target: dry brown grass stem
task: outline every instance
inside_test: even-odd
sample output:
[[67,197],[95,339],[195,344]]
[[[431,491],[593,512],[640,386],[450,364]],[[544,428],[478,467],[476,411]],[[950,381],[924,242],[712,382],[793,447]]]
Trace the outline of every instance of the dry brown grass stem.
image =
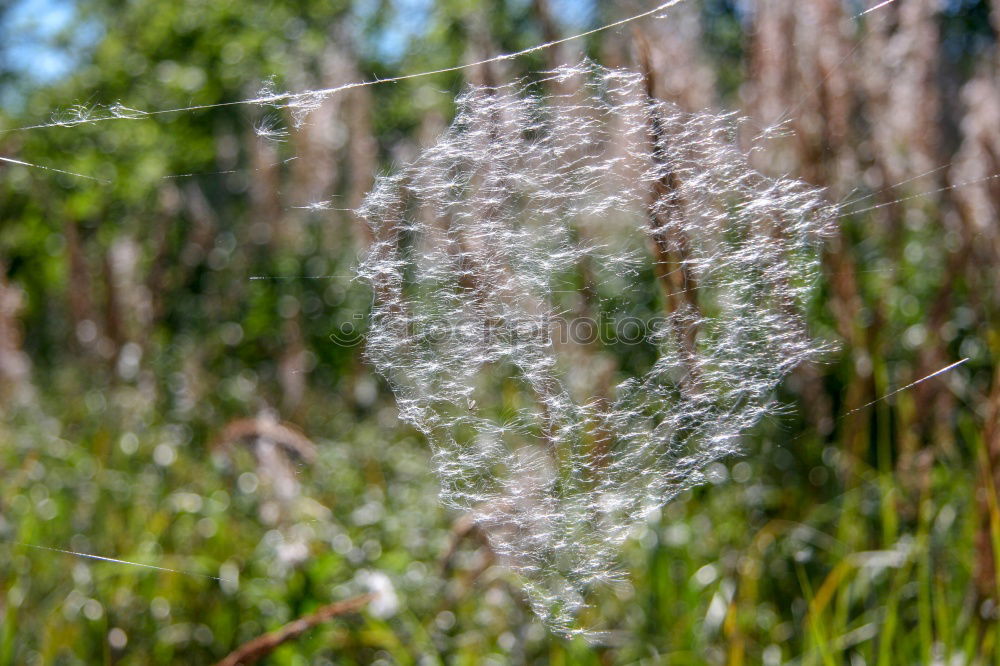
[[374,598],[374,594],[366,594],[330,604],[322,607],[314,613],[301,617],[275,630],[245,643],[218,662],[217,666],[233,666],[251,664],[268,655],[281,645],[296,638],[313,627],[338,617],[358,612],[370,601]]
[[316,447],[306,436],[293,425],[270,420],[263,418],[251,418],[231,421],[223,429],[213,444],[213,449],[227,449],[238,442],[255,441],[259,439],[267,439],[279,446],[288,453],[300,458],[306,462],[313,462],[316,457]]

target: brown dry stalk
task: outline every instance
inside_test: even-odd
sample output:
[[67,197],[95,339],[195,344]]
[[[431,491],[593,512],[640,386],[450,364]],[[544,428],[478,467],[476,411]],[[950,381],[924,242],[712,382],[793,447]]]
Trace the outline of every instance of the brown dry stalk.
[[261,418],[247,418],[232,421],[226,425],[213,443],[212,448],[216,450],[226,449],[241,441],[254,441],[258,439],[267,439],[280,446],[288,453],[292,454],[311,464],[316,458],[316,447],[311,440],[296,427],[289,423],[281,423]]
[[973,575],[979,599],[997,599],[998,595],[996,561],[998,556],[994,551],[995,523],[1000,521],[997,508],[1000,497],[997,490],[1000,485],[1000,367],[996,367],[994,375],[992,391],[986,401],[986,417],[982,434],[984,450],[980,458],[980,466],[976,497],[980,518],[975,540],[976,555],[973,570]]
[[266,656],[282,644],[296,638],[313,627],[337,617],[357,612],[374,598],[375,594],[366,594],[324,606],[315,612],[297,619],[276,630],[246,642],[220,661],[216,666],[233,666],[251,664]]
[[[697,298],[698,284],[689,267],[689,242],[679,221],[683,221],[686,204],[679,192],[681,184],[674,170],[670,170],[655,183],[650,194],[648,210],[648,220],[652,234],[654,273],[663,292],[665,309],[668,315],[674,315],[684,310],[700,316],[701,311]],[[646,100],[649,107],[649,124],[652,159],[661,166],[666,162],[666,131],[663,120],[655,104],[657,100],[657,73],[654,68],[649,43],[641,31],[635,29],[636,56],[644,77]],[[687,358],[687,382],[692,389],[700,383],[696,363],[696,348],[697,326],[674,322],[673,334],[681,351]],[[654,203],[662,200],[670,202],[667,211],[663,213],[655,211]]]
[[[664,199],[669,201],[670,216],[684,216],[684,202],[678,192],[680,185],[676,172],[670,171],[656,183],[651,194],[649,220],[653,233],[653,245],[655,261],[655,273],[663,289],[668,313],[676,312],[685,304],[697,311],[696,282],[687,265],[687,240],[677,225],[652,210],[652,203]],[[645,79],[647,100],[650,104],[650,132],[652,139],[652,157],[659,164],[664,163],[665,128],[653,105],[657,98],[656,83],[657,75],[654,70],[648,42],[642,33],[635,30],[637,56]],[[687,343],[689,348],[693,346],[693,331],[689,331]]]
[[6,278],[6,268],[0,260],[0,409],[19,393],[27,398],[31,393],[31,361],[23,346],[24,336],[19,316],[25,304],[24,293],[15,285],[10,284]]
[[79,223],[74,220],[67,220],[64,225],[64,233],[66,240],[67,256],[67,294],[70,314],[74,330],[78,330],[81,323],[85,321],[97,322],[92,301],[90,283],[91,273],[86,256]]

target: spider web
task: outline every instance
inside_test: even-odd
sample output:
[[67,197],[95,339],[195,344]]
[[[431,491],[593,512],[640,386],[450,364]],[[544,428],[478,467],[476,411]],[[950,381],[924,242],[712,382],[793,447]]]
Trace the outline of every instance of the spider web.
[[[649,511],[704,480],[707,465],[739,451],[740,435],[777,407],[771,393],[792,368],[823,351],[807,334],[801,310],[818,266],[817,245],[836,215],[816,190],[794,180],[768,178],[754,170],[737,144],[734,118],[686,111],[647,96],[642,75],[585,63],[548,72],[539,82],[520,81],[494,88],[473,87],[460,97],[454,124],[410,165],[380,179],[360,210],[375,238],[358,271],[375,292],[367,357],[392,385],[402,417],[428,437],[444,503],[471,514],[497,554],[522,577],[533,608],[551,628],[568,633],[584,632],[577,621],[590,589],[618,579],[618,549]],[[655,350],[655,359],[643,375],[601,388],[600,374],[617,377],[601,344],[570,335],[587,316],[586,293],[594,304],[613,297],[634,303],[652,294],[660,317],[646,317],[642,342]]]

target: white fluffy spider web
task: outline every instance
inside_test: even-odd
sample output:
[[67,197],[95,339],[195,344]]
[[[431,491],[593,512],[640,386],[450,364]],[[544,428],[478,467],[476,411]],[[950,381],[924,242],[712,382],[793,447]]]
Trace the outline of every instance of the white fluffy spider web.
[[[549,72],[540,83],[522,81],[494,88],[473,87],[460,97],[454,124],[410,165],[380,180],[359,211],[372,228],[374,241],[359,270],[375,294],[367,356],[393,386],[402,417],[428,437],[445,504],[470,513],[503,561],[522,576],[533,609],[551,628],[570,633],[581,631],[577,618],[592,587],[618,578],[617,553],[632,528],[652,510],[704,479],[706,465],[739,451],[739,436],[774,408],[773,390],[792,368],[822,351],[807,335],[801,309],[817,268],[817,244],[834,216],[817,191],[794,180],[768,178],[753,170],[737,145],[731,117],[686,112],[647,96],[642,75],[586,63]],[[606,290],[630,293],[638,280],[657,282],[663,319],[652,325],[646,342],[656,347],[657,359],[643,376],[627,378],[604,395],[579,390],[580,368],[587,368],[590,346],[555,339],[552,322],[563,315],[565,284],[583,271]]]

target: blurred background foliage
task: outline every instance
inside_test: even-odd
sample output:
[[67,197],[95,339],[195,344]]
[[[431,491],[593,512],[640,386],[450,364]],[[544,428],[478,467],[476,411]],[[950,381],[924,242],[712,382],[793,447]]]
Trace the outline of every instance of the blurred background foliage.
[[[87,177],[0,162],[0,664],[213,663],[249,640],[336,601],[373,590],[378,596],[365,609],[325,622],[268,654],[268,664],[425,664],[797,663],[806,664],[993,663],[1000,660],[996,572],[1000,549],[1000,376],[994,359],[1000,347],[1000,179],[1000,2],[983,0],[901,0],[862,16],[866,4],[836,0],[690,0],[657,17],[512,60],[331,95],[300,127],[281,109],[242,104],[89,123],[116,103],[147,111],[233,102],[270,90],[323,88],[468,63],[574,33],[647,9],[651,3],[584,0],[207,1],[23,0],[0,7],[0,155]],[[398,422],[391,394],[361,359],[363,326],[371,297],[351,276],[368,237],[350,212],[309,207],[321,199],[345,210],[358,205],[376,175],[410,159],[448,125],[456,94],[468,83],[501,83],[586,55],[608,66],[644,67],[656,95],[687,108],[740,112],[745,143],[761,171],[804,177],[843,205],[840,229],[823,250],[824,273],[808,316],[816,335],[837,345],[822,363],[796,370],[777,396],[789,408],[746,436],[746,456],[711,468],[711,483],[668,505],[636,533],[623,556],[630,582],[596,594],[589,618],[611,629],[596,647],[548,634],[525,606],[518,584],[464,519],[439,508],[424,442]],[[649,349],[616,347],[596,353],[624,378]],[[961,368],[867,407],[873,400],[966,356]],[[90,553],[172,569],[181,573],[87,559],[43,548]]]

